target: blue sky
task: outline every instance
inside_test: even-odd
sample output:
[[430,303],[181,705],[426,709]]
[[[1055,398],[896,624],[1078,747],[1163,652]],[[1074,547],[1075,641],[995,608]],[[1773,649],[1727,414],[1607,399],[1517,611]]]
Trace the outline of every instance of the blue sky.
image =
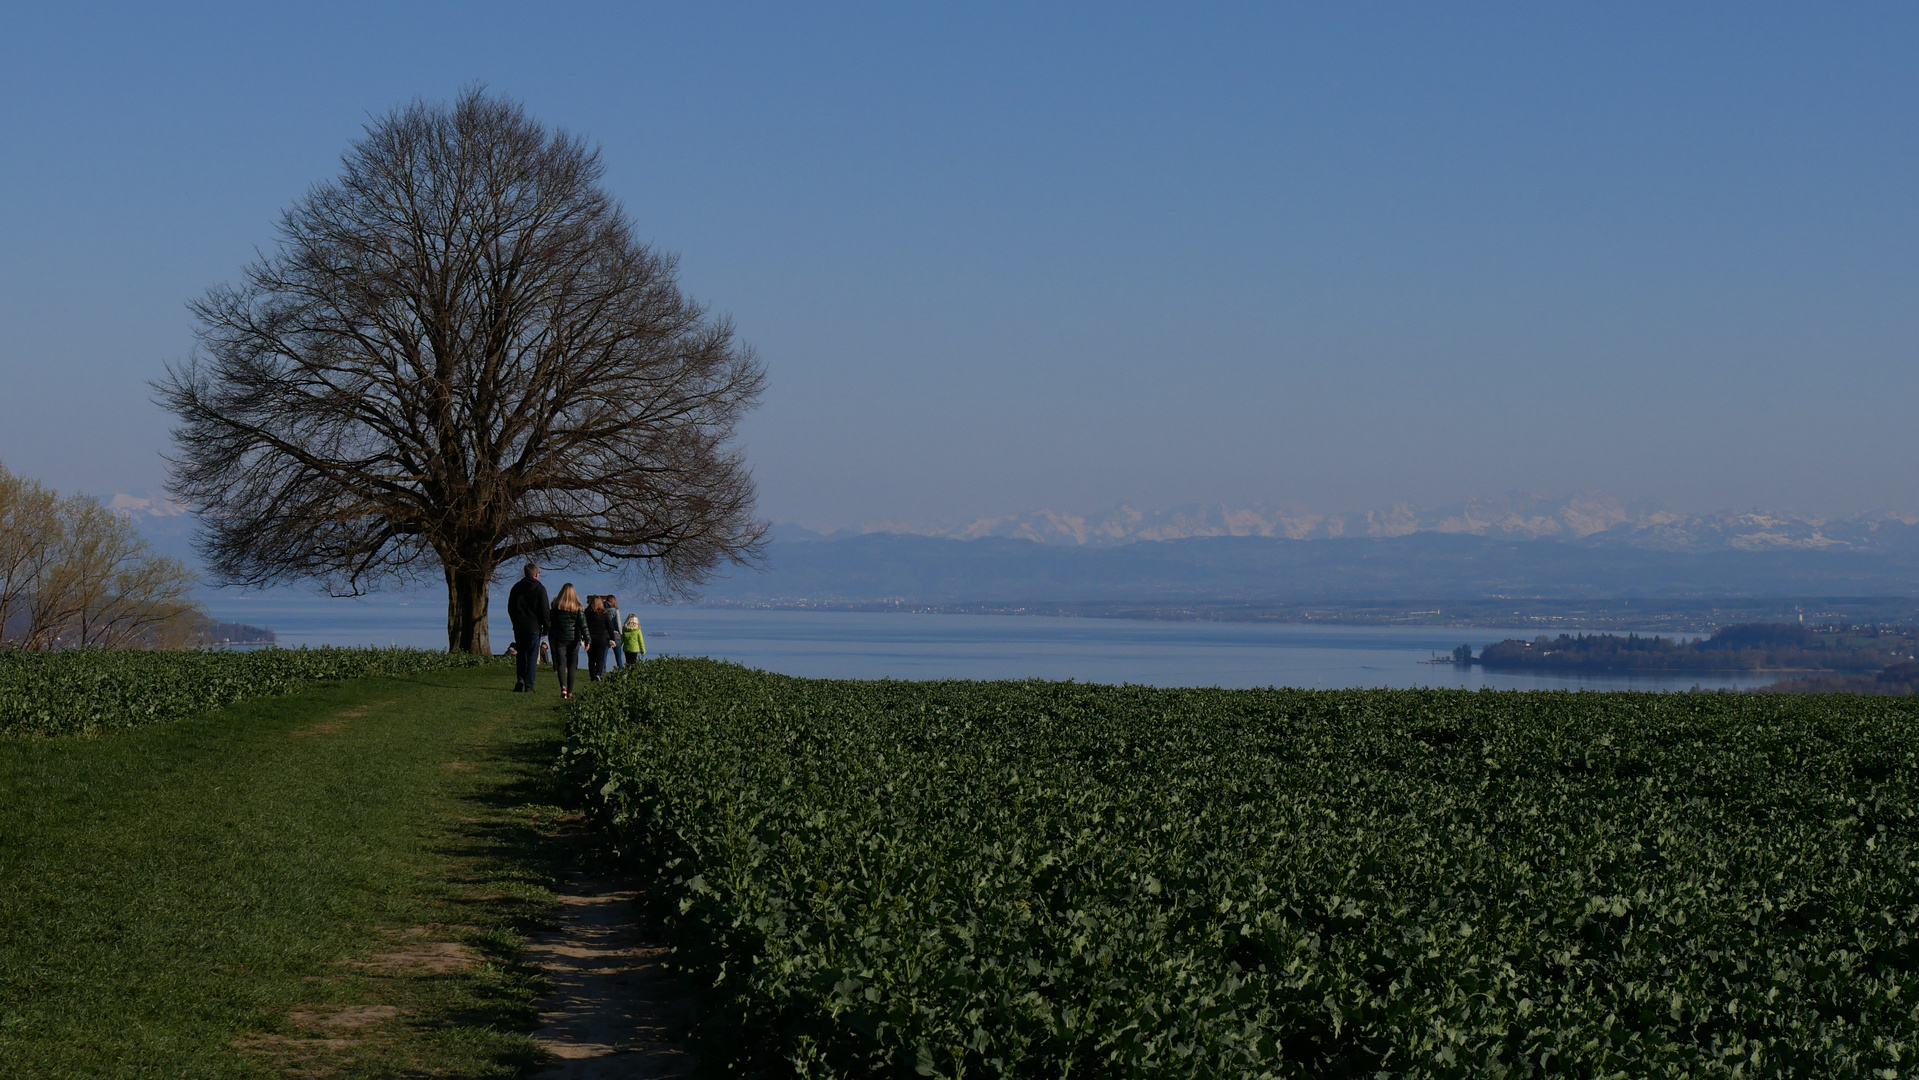
[[771,388],[744,432],[768,517],[822,524],[1203,500],[1288,502],[1328,510],[1503,492],[1596,489],[1685,509],[1919,510],[1913,414],[1919,402],[1918,9],[1896,5],[682,5],[564,4],[14,6],[0,35],[0,351],[0,463],[72,491],[149,493],[161,485],[167,422],[143,384],[192,344],[185,301],[236,275],[291,200],[329,175],[369,115],[479,81],[604,146],[608,183],[653,243],[681,254],[686,288],[731,317],[768,363]]

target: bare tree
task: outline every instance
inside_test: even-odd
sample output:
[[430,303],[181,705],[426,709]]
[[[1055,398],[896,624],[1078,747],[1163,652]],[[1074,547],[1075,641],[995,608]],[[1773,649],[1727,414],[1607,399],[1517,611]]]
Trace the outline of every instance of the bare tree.
[[601,189],[599,153],[565,132],[549,133],[516,104],[470,89],[449,108],[416,103],[373,122],[345,155],[339,179],[315,188],[281,217],[278,248],[247,269],[243,285],[215,288],[195,305],[201,350],[155,386],[179,420],[170,492],[200,510],[202,556],[230,584],[317,580],[333,594],[354,594],[439,567],[447,586],[449,647],[488,652],[487,588],[503,563],[549,552],[637,570],[659,595],[688,594],[724,562],[753,559],[762,542],[750,472],[731,442],[738,419],[758,398],[764,371],[750,348],[677,288],[675,259],[638,242],[622,209]]
[[0,468],[0,642],[19,647],[26,636],[36,584],[54,557],[54,548],[59,535],[58,496],[38,482]]
[[86,647],[167,647],[197,643],[210,621],[190,599],[195,575],[180,561],[153,553],[130,522],[85,495],[62,498],[36,481],[14,475],[0,466],[0,645],[32,650]]
[[28,632],[29,648],[84,648],[175,647],[190,643],[207,619],[190,598],[196,575],[179,560],[154,554],[129,521],[88,497],[76,496],[62,501],[57,556],[47,567],[36,590]]

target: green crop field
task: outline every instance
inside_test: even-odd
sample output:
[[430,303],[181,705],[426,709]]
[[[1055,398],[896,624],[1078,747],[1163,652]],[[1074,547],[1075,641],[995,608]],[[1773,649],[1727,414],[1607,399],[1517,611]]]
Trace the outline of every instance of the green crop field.
[[628,859],[661,875],[652,892],[686,965],[713,987],[702,1040],[716,1069],[818,1076],[1910,1076],[1919,1042],[1919,874],[1913,805],[1919,712],[1910,700],[1719,695],[1171,690],[1050,683],[803,681],[706,661],[665,660],[616,679],[572,707],[561,773]]
[[0,650],[0,736],[53,736],[95,734],[154,723],[176,721],[241,701],[286,694],[321,683],[370,676],[401,676],[499,663],[486,657],[411,649],[328,648],[245,652],[75,650],[46,653]]

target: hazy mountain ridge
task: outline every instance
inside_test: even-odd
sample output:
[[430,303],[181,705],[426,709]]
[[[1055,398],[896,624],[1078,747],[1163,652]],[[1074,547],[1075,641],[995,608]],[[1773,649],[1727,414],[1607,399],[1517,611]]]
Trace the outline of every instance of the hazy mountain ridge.
[[1670,552],[1796,550],[1882,551],[1912,543],[1919,514],[1882,512],[1847,518],[1825,518],[1785,511],[1725,511],[1689,515],[1647,504],[1626,503],[1602,494],[1581,493],[1557,500],[1518,492],[1446,506],[1420,509],[1406,503],[1358,513],[1321,513],[1268,505],[1191,504],[1152,512],[1124,505],[1089,515],[1047,510],[960,522],[886,521],[830,532],[783,525],[777,536],[786,540],[829,539],[880,533],[963,539],[999,538],[1028,540],[1052,546],[1113,547],[1136,542],[1220,537],[1258,537],[1303,540],[1402,537],[1425,532],[1510,540],[1552,540]]
[[[1400,505],[1363,514],[1323,515],[1259,506],[1194,505],[1150,512],[1122,506],[1095,516],[1042,512],[956,524],[901,524],[829,534],[780,525],[761,567],[727,569],[707,590],[715,601],[869,600],[895,598],[944,603],[991,601],[1308,601],[1406,596],[1489,597],[1905,596],[1919,593],[1919,516],[1882,514],[1828,520],[1785,512],[1687,515],[1587,494],[1554,500],[1517,494],[1425,510]],[[109,504],[133,517],[157,550],[196,562],[190,544],[196,519],[177,503],[120,496]]]
[[[893,524],[891,529],[824,534],[791,526],[776,527],[764,561],[753,568],[727,568],[705,591],[712,602],[782,606],[884,602],[945,604],[1014,603],[1177,605],[1291,604],[1411,598],[1630,598],[1919,597],[1919,519],[1888,513],[1834,521],[1786,513],[1679,514],[1588,495],[1559,500],[1511,496],[1422,511],[1402,505],[1367,514],[1315,515],[1259,507],[1189,506],[1151,513],[1125,507],[1090,517],[1046,512],[936,527]],[[157,550],[194,561],[190,542],[196,518],[177,504],[122,497],[110,504],[135,520]]]
[[[1403,537],[1427,532],[1508,540],[1552,540],[1670,552],[1758,551],[1782,549],[1878,552],[1919,544],[1919,513],[1884,511],[1843,518],[1827,518],[1787,511],[1723,511],[1693,515],[1589,492],[1556,499],[1514,492],[1445,506],[1418,509],[1407,502],[1358,513],[1324,513],[1270,505],[1189,504],[1156,511],[1123,505],[1088,515],[1050,510],[964,521],[880,521],[849,529],[823,530],[788,524],[777,526],[774,538],[787,541],[837,539],[879,533],[959,539],[1002,538],[1028,540],[1051,546],[1105,548],[1137,542],[1222,537],[1257,537],[1302,540]],[[134,518],[163,548],[184,549],[195,524],[189,508],[164,497],[138,497],[124,494],[115,494],[107,505]]]
[[1536,598],[1889,597],[1919,595],[1919,544],[1879,551],[1779,547],[1692,552],[1426,532],[1396,537],[1347,537],[1305,541],[1274,537],[1204,537],[1108,546],[1045,544],[994,536],[970,540],[876,532],[825,542],[774,541],[761,567],[730,572],[708,585],[707,596],[718,602],[785,603],[894,601],[949,604],[990,602],[1281,603],[1416,598]]

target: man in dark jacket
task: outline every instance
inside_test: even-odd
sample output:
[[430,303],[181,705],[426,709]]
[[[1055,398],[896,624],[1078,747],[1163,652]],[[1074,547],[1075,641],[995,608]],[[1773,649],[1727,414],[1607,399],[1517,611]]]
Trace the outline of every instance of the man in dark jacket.
[[546,589],[538,580],[540,572],[536,564],[530,562],[525,566],[524,577],[510,589],[507,606],[515,641],[517,677],[514,692],[531,692],[539,665],[540,642],[547,629],[550,603]]

